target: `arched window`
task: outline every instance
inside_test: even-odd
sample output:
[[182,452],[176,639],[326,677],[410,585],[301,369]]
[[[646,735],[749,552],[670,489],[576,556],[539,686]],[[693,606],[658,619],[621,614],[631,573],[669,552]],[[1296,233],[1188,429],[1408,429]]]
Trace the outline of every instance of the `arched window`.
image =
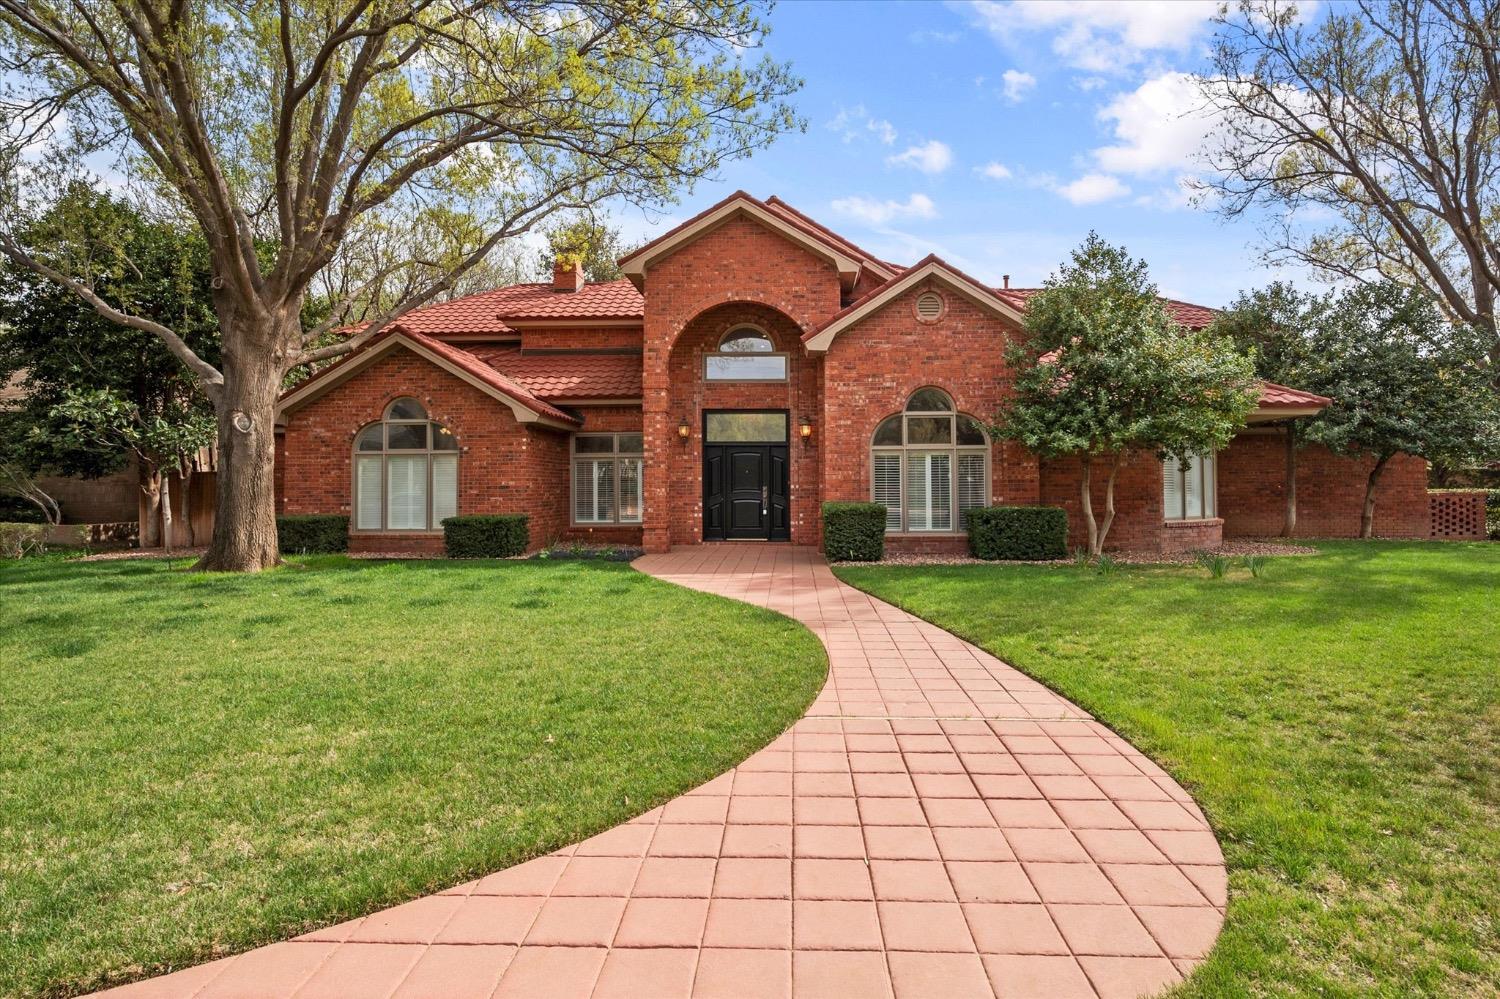
[[956,412],[950,396],[935,388],[922,388],[911,395],[903,412],[882,420],[872,438],[872,500],[887,507],[887,532],[953,532],[966,528],[966,511],[989,504],[989,440],[974,418]]
[[458,442],[449,429],[431,420],[422,405],[413,398],[400,398],[387,405],[382,421],[366,427],[356,436],[354,483],[355,531],[440,531],[442,519],[457,515]]
[[753,326],[740,326],[727,331],[721,338],[716,351],[705,355],[704,379],[714,381],[786,381],[788,356],[776,352],[773,342],[765,332]]

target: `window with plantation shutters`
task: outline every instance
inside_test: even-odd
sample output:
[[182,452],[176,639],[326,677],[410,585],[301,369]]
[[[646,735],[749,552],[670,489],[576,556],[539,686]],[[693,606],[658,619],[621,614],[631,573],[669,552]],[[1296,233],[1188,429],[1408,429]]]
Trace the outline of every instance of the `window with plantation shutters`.
[[448,427],[430,420],[420,401],[401,397],[387,406],[382,420],[363,429],[355,438],[353,501],[355,531],[440,531],[442,520],[458,513],[459,445]]
[[1163,461],[1163,507],[1165,520],[1206,519],[1216,517],[1216,456],[1212,454],[1194,454],[1183,460],[1168,456]]
[[880,422],[871,439],[871,464],[872,500],[887,507],[886,532],[953,532],[964,529],[966,511],[989,504],[989,441],[981,426],[971,417],[957,412],[947,394],[935,388],[923,388],[912,394],[904,411]]
[[572,465],[573,524],[582,525],[641,523],[643,504],[642,481],[643,477],[642,434],[579,434],[573,440],[574,459]]
[[900,531],[902,523],[901,452],[877,452],[873,455],[873,502],[885,505],[887,509],[886,522],[886,531],[891,532]]

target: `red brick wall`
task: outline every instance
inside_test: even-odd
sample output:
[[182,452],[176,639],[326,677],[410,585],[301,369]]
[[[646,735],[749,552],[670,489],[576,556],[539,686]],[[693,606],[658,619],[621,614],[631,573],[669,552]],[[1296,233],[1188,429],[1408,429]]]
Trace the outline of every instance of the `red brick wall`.
[[1204,520],[1166,521],[1163,525],[1161,539],[1161,551],[1166,552],[1180,552],[1218,548],[1223,542],[1223,520],[1218,518]]
[[[951,395],[958,410],[987,422],[994,418],[1013,378],[1003,355],[1007,335],[1013,332],[1004,322],[938,282],[920,284],[834,339],[823,361],[827,386],[819,435],[824,500],[867,501],[871,498],[869,442],[880,421],[903,409],[912,391],[934,385]],[[1000,441],[991,450],[991,503],[1027,506],[1038,502],[1040,485],[1037,459],[1016,444]],[[916,297],[930,288],[945,297],[946,309],[935,323],[918,322],[913,309]],[[934,538],[892,539],[887,544],[893,551],[943,550]]]
[[642,345],[642,330],[640,326],[633,327],[573,328],[556,327],[525,329],[521,331],[522,349],[531,350],[560,349],[579,350],[589,350],[640,349]]
[[[1158,551],[1163,546],[1162,464],[1151,454],[1134,456],[1123,464],[1117,475],[1115,486],[1116,517],[1105,540],[1105,549]],[[1061,507],[1067,511],[1069,524],[1068,548],[1087,546],[1087,532],[1081,505],[1081,462],[1075,458],[1042,461],[1040,502],[1045,505]],[[1104,514],[1108,465],[1096,459],[1091,468],[1091,504],[1096,520],[1101,522]]]
[[[693,319],[711,308],[730,303],[758,303],[776,309],[804,332],[840,309],[840,290],[837,275],[829,264],[754,221],[739,216],[652,266],[647,273],[644,333],[644,428],[647,456],[645,545],[652,551],[664,550],[676,538],[692,533],[701,516],[701,496],[691,491],[691,483],[701,478],[701,466],[685,472],[689,480],[681,482],[677,470],[684,459],[673,450],[682,448],[675,430],[689,400],[680,394],[692,386],[673,384],[672,363],[677,337]],[[673,528],[682,502],[695,504],[690,526]],[[794,466],[794,484],[801,488],[809,480]],[[806,537],[806,523],[796,537]]]
[[[1226,537],[1279,535],[1284,521],[1285,443],[1280,433],[1251,432],[1239,434],[1219,457],[1218,472],[1220,508]],[[1306,537],[1349,537],[1358,535],[1365,488],[1374,459],[1338,457],[1319,445],[1303,447],[1298,454],[1296,535]],[[1412,455],[1399,455],[1388,463],[1376,492],[1374,533],[1386,537],[1427,537],[1429,533],[1429,503],[1427,493],[1427,462]]]
[[[359,429],[379,419],[390,400],[402,396],[414,396],[426,406],[431,417],[454,430],[461,448],[458,507],[460,513],[529,513],[532,547],[561,535],[566,526],[568,441],[566,433],[518,423],[509,407],[411,353],[399,348],[287,417],[282,453],[280,509],[287,513],[351,513],[353,440]],[[405,533],[356,536],[364,550],[433,550],[433,541]]]

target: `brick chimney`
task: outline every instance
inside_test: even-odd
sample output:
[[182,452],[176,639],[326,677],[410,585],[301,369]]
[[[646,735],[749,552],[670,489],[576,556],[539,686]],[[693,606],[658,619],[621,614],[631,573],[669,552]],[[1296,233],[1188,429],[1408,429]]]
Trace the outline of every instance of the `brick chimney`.
[[1010,286],[1010,275],[1006,274],[1003,277],[1003,287],[1008,290]]
[[563,292],[572,293],[581,290],[585,283],[584,273],[581,264],[561,259],[557,259],[554,264],[553,281],[552,288],[554,292]]

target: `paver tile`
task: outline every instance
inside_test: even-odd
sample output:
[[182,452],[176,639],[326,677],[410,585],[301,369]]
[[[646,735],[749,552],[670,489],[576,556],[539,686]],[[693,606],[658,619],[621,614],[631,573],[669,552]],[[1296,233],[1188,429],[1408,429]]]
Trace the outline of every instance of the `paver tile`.
[[892,996],[889,972],[885,956],[878,952],[844,951],[798,951],[793,956],[793,999],[888,999]]

